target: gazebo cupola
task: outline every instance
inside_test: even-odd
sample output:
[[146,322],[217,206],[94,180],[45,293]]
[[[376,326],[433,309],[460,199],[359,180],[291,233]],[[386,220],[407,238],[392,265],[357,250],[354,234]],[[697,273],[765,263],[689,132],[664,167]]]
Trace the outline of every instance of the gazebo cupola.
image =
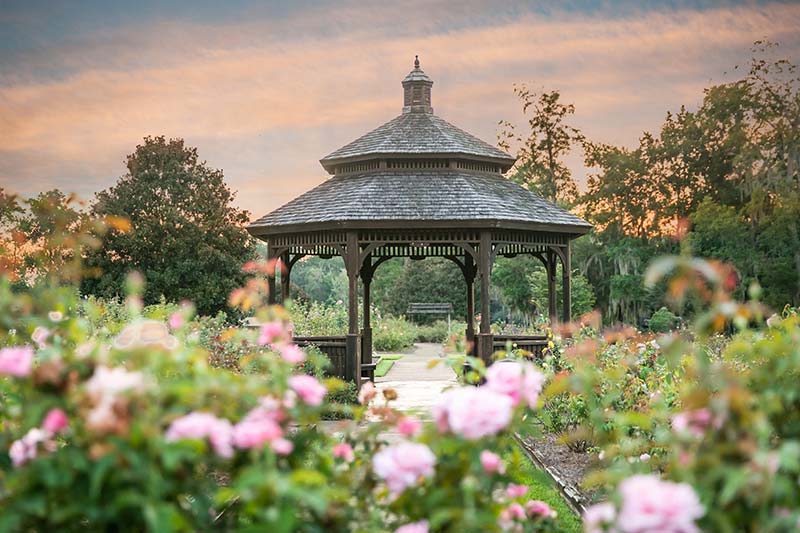
[[[556,273],[560,263],[562,271],[562,319],[569,320],[571,303],[570,241],[592,229],[590,224],[503,176],[515,162],[514,157],[434,115],[431,99],[432,79],[421,69],[417,57],[412,71],[402,80],[404,104],[400,115],[319,160],[331,178],[250,224],[247,230],[254,236],[267,242],[269,256],[282,260],[281,292],[284,302],[289,296],[291,267],[303,256],[343,257],[349,281],[348,330],[345,336],[299,341],[317,345],[332,358],[336,375],[356,381],[373,365],[372,336],[370,321],[370,285],[377,267],[392,257],[441,257],[453,261],[464,274],[467,301],[466,336],[473,353],[489,362],[495,349],[511,341],[534,352],[547,342],[545,338],[495,336],[490,332],[490,276],[495,257],[529,254],[542,261],[548,274],[548,314],[555,321],[557,300]],[[480,331],[475,332],[475,280],[480,280]],[[275,278],[270,278],[270,299],[276,301]],[[361,330],[359,326],[359,309],[363,313]],[[364,298],[359,303],[359,284]]]
[[424,72],[420,67],[419,56],[415,57],[414,68],[402,81],[402,85],[404,90],[404,102],[403,113],[418,112],[433,113],[431,94],[431,90],[433,82]]

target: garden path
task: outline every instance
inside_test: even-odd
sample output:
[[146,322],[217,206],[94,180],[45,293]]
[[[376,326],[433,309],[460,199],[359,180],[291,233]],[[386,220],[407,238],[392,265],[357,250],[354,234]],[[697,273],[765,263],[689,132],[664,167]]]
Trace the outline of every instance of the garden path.
[[[376,379],[376,385],[378,389],[392,388],[398,392],[398,399],[393,402],[394,407],[399,410],[417,414],[420,418],[430,419],[430,407],[436,403],[444,390],[457,384],[455,372],[443,363],[444,353],[443,348],[440,344],[432,343],[419,343],[414,345],[413,350],[395,363],[385,377]],[[431,360],[440,360],[440,363],[432,368],[428,366]]]

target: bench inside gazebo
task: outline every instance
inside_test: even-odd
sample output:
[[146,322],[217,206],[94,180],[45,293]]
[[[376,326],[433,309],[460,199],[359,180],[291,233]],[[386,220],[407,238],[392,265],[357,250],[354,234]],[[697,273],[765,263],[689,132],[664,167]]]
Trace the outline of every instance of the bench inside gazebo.
[[[562,320],[570,319],[570,241],[592,229],[590,224],[502,176],[515,164],[515,158],[434,115],[431,103],[432,80],[420,69],[419,60],[403,81],[404,105],[400,115],[319,161],[332,178],[252,223],[248,232],[267,243],[269,257],[281,260],[281,302],[288,301],[291,269],[303,256],[314,255],[326,258],[342,256],[348,277],[348,331],[340,336],[294,338],[299,345],[315,345],[330,357],[335,376],[357,382],[373,367],[372,332],[370,320],[370,284],[379,265],[393,257],[442,257],[454,262],[463,273],[467,302],[465,335],[472,354],[490,363],[493,352],[511,343],[535,353],[541,350],[547,339],[539,336],[492,335],[490,324],[490,277],[493,263],[498,256],[534,255],[545,265],[548,279],[548,309],[551,320],[557,320],[557,268],[562,268]],[[480,281],[480,326],[475,332],[475,281]],[[277,302],[275,277],[269,278],[271,302]],[[362,300],[359,305],[359,283],[362,287]],[[359,330],[359,310],[363,313]]]

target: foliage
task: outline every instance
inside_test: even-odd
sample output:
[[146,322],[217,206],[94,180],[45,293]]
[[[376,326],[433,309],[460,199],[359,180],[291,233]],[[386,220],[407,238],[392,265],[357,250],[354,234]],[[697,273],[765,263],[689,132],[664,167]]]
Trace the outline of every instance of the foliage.
[[375,320],[373,328],[373,346],[376,351],[385,351],[392,352],[401,350],[412,346],[417,339],[417,335],[416,326],[409,322],[403,318],[388,316],[385,317],[378,315]]
[[667,333],[677,328],[680,323],[680,318],[665,307],[662,307],[651,316],[648,325],[650,331],[656,333]]
[[228,294],[245,280],[241,266],[254,256],[254,244],[243,227],[249,220],[249,214],[232,206],[234,195],[224,183],[222,171],[212,169],[198,159],[197,149],[185,146],[182,139],[167,140],[163,137],[147,137],[127,159],[127,173],[111,188],[97,194],[91,213],[96,217],[110,217],[130,221],[128,225],[116,227],[106,235],[101,247],[87,255],[87,264],[97,275],[93,278],[85,280],[82,289],[86,293],[109,297],[122,294],[127,273],[132,270],[140,271],[148,281],[144,299],[146,303],[155,303],[163,296],[170,301],[192,300],[201,314],[212,314],[225,308]]

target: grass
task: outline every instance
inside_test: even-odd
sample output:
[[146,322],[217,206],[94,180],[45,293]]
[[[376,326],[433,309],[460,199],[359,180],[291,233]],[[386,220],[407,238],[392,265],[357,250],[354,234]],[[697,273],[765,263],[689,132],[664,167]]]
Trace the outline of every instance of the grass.
[[515,483],[529,486],[527,497],[531,499],[544,501],[557,511],[560,527],[559,531],[565,533],[582,533],[582,524],[580,519],[565,502],[550,478],[546,473],[538,469],[518,446],[513,453],[507,454],[504,458],[509,473]]
[[387,374],[394,364],[396,360],[398,360],[403,357],[403,354],[380,354],[381,360],[376,367],[374,373],[375,377],[383,377]]

